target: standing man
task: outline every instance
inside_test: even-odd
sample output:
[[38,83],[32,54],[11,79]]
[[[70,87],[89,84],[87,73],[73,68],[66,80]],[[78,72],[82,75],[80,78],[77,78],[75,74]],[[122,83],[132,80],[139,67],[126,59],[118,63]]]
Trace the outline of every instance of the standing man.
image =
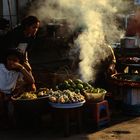
[[[13,29],[8,32],[5,36],[3,42],[4,40],[4,45],[2,49],[4,55],[7,50],[7,49],[12,48],[19,48],[24,54],[24,62],[23,64],[26,69],[31,73],[32,73],[32,69],[28,61],[28,52],[33,43],[35,38],[40,25],[40,22],[38,18],[34,16],[28,16],[26,17],[22,20],[20,25],[17,26]],[[31,87],[36,89],[35,85],[31,85],[34,87]],[[4,59],[4,56],[3,57]]]

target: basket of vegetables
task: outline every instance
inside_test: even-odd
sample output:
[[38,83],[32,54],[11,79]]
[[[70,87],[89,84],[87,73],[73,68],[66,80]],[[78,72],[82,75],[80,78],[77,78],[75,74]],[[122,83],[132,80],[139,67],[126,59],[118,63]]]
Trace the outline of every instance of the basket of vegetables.
[[90,88],[92,89],[85,90],[83,93],[87,102],[98,102],[103,101],[107,92],[105,89],[99,88]]

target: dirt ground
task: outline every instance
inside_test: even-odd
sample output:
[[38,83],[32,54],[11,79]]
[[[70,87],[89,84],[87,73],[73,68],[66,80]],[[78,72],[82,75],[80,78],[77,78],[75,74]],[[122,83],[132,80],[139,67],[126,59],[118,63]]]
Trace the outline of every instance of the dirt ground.
[[37,127],[27,128],[29,127],[23,128],[17,128],[19,127],[5,129],[1,129],[0,132],[0,140],[139,140],[140,134],[140,125],[139,127],[140,121],[140,117],[138,116],[133,116],[125,115],[121,109],[117,106],[115,109],[114,107],[110,109],[111,115],[111,120],[109,124],[102,127],[98,129],[92,124],[90,123],[83,122],[82,129],[80,133],[77,133],[74,128],[74,126],[71,130],[71,133],[68,137],[64,136],[64,133],[62,127],[51,127],[55,125],[50,122],[44,121],[42,126],[41,127]]

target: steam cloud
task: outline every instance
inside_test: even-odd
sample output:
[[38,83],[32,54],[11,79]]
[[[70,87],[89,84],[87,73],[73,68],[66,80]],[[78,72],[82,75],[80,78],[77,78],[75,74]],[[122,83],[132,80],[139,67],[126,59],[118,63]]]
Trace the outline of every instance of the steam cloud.
[[[37,15],[41,20],[45,22],[49,22],[49,19],[60,19],[65,18],[69,24],[72,31],[80,27],[84,28],[83,32],[81,33],[75,41],[75,46],[78,46],[80,51],[80,56],[79,56],[81,61],[79,64],[79,71],[82,79],[85,81],[95,80],[97,72],[97,69],[94,69],[97,64],[98,64],[104,59],[108,56],[108,52],[106,49],[107,46],[114,42],[118,41],[123,34],[123,31],[118,29],[118,27],[115,18],[115,14],[120,12],[119,11],[125,10],[124,9],[124,7],[128,7],[128,3],[123,1],[124,0],[97,0],[99,1],[93,0],[42,0],[34,4],[30,10],[31,13]],[[123,9],[120,8],[123,7]]]

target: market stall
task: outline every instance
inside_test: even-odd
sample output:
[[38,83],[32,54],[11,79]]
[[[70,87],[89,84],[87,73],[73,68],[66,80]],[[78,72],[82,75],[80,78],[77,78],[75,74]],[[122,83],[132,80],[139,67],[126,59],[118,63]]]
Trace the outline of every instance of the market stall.
[[[96,116],[92,115],[92,113],[96,114],[101,113],[99,112],[103,109],[105,111],[109,111],[109,108],[106,108],[106,106],[103,102],[107,91],[103,89],[99,88],[95,88],[91,85],[79,79],[71,80],[73,79],[68,79],[55,86],[57,87],[53,89],[45,88],[41,88],[34,92],[25,92],[20,95],[16,97],[12,96],[12,102],[14,106],[14,114],[16,118],[17,124],[21,126],[23,123],[26,128],[27,124],[31,127],[33,122],[37,126],[37,122],[41,123],[40,118],[42,115],[47,114],[46,113],[51,115],[51,120],[53,123],[56,122],[54,128],[58,125],[63,124],[62,129],[62,133],[63,131],[65,136],[69,136],[71,133],[71,122],[75,124],[76,129],[77,127],[76,132],[80,132],[84,122],[83,121],[84,119],[88,120],[88,117],[92,118],[91,124],[92,122],[95,128],[100,122],[100,120],[97,121],[96,119],[100,119]],[[102,124],[105,125],[110,122],[108,117],[105,123]],[[100,106],[100,111],[99,110],[94,108],[96,104],[97,104],[97,107]],[[89,115],[84,115],[88,113],[91,114]],[[90,112],[87,112],[87,110],[90,110]],[[97,103],[101,104],[102,105],[98,105]],[[95,116],[97,118],[94,120]]]

